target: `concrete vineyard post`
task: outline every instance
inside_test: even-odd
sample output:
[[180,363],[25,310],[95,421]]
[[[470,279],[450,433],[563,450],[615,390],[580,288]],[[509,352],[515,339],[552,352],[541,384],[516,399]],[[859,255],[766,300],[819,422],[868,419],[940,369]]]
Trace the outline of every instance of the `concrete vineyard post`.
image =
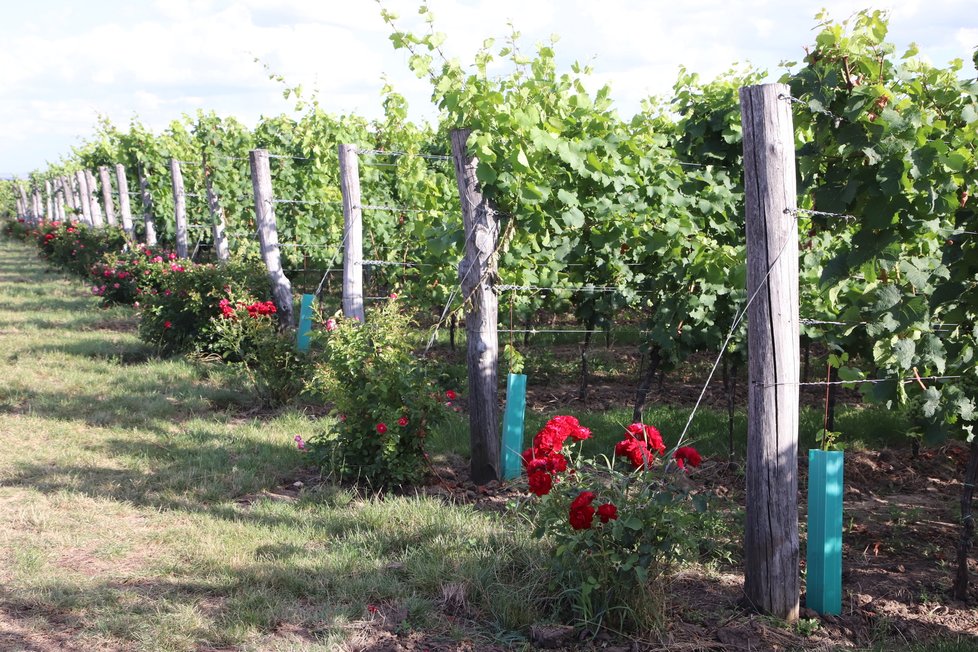
[[212,171],[208,166],[206,154],[203,154],[203,171],[205,182],[207,204],[212,223],[212,234],[217,258],[220,263],[226,263],[230,257],[228,240],[226,233],[226,223],[223,210],[220,205],[218,198],[213,188]]
[[471,130],[461,129],[451,131],[452,152],[463,217],[465,250],[459,269],[461,292],[466,308],[467,358],[470,428],[471,477],[476,484],[483,484],[500,479],[500,433],[498,407],[498,341],[497,337],[498,299],[492,286],[496,270],[495,252],[499,235],[499,225],[495,210],[483,195],[476,179],[477,159],[467,153],[467,140]]
[[99,166],[98,170],[101,186],[103,203],[105,210],[105,217],[108,224],[112,226],[116,226],[117,222],[112,195],[112,184],[108,166]]
[[793,123],[788,85],[767,84],[741,88],[747,253],[747,297],[754,297],[748,311],[748,437],[746,474],[745,591],[748,601],[762,612],[791,621],[798,619],[800,586],[797,490],[797,467],[800,358],[798,272],[798,246]]
[[343,287],[342,304],[344,316],[364,322],[365,317],[363,294],[362,235],[362,217],[358,154],[355,145],[339,144],[338,149],[341,189],[343,200],[344,228],[343,263]]
[[143,166],[140,163],[137,167],[137,172],[140,189],[140,193],[143,209],[143,213],[145,233],[145,244],[150,247],[156,246],[157,242],[157,237],[153,212],[153,203],[149,188],[148,180]]
[[291,283],[282,270],[277,232],[268,150],[251,150],[249,155],[253,188],[257,229],[262,257],[266,265],[271,286],[273,299],[278,313],[280,330],[292,330],[295,326]]
[[180,163],[177,159],[171,157],[170,162],[171,184],[174,202],[176,253],[178,257],[184,259],[188,258],[188,229],[186,207],[186,196]]
[[118,190],[120,216],[123,228],[127,236],[131,241],[134,237],[134,233],[129,195],[128,183],[125,168],[122,164],[116,164],[116,178]]

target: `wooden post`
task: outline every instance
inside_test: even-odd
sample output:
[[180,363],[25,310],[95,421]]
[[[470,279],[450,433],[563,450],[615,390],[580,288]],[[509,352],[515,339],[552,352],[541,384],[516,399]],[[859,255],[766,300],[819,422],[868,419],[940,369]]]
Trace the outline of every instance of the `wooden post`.
[[145,244],[150,247],[157,245],[157,237],[153,212],[153,204],[146,175],[141,164],[137,164],[137,172],[143,209],[143,213],[145,233]]
[[45,219],[49,221],[57,219],[57,217],[54,211],[54,201],[51,181],[49,179],[45,181],[45,190],[46,206]]
[[220,264],[228,261],[230,257],[228,240],[226,233],[226,223],[223,210],[220,205],[219,200],[213,188],[212,171],[208,166],[206,152],[203,152],[202,157],[207,203],[212,223],[212,232],[216,256]]
[[43,217],[42,200],[39,188],[35,185],[32,190],[31,198],[32,202],[32,206],[34,223],[37,224],[43,221]]
[[66,218],[65,201],[63,183],[63,177],[56,177],[53,184],[54,200],[54,216],[56,220],[63,222]]
[[492,206],[482,194],[476,179],[477,159],[467,154],[467,139],[471,130],[461,129],[451,131],[451,144],[464,224],[465,252],[459,268],[462,297],[466,307],[467,356],[471,450],[471,477],[476,484],[483,484],[500,479],[500,438],[498,404],[498,348],[497,335],[498,301],[492,286],[496,275],[495,252],[499,234],[498,219]]
[[795,219],[796,195],[793,127],[788,85],[767,84],[741,88],[747,253],[747,296],[753,299],[748,310],[748,439],[746,473],[745,592],[753,606],[763,612],[790,621],[798,619],[800,590],[797,497],[799,381],[800,363],[797,224]]
[[84,222],[89,226],[94,227],[94,224],[89,197],[87,180],[84,171],[76,171],[75,177],[78,184],[79,194],[79,204],[81,208]]
[[183,179],[179,161],[174,158],[170,158],[170,170],[174,203],[175,225],[176,253],[179,258],[188,258],[188,232],[186,208],[186,198]]
[[340,182],[343,201],[344,227],[343,264],[343,290],[342,303],[344,317],[358,319],[362,324],[365,320],[363,296],[362,216],[358,158],[355,145],[340,144],[338,148],[339,155]]
[[84,173],[87,184],[87,200],[90,205],[91,215],[94,225],[98,228],[103,228],[105,224],[100,206],[98,200],[97,186],[94,174],[91,170],[86,169]]
[[18,217],[27,220],[30,218],[29,211],[29,205],[27,200],[26,191],[21,183],[17,182],[15,185],[17,186],[18,194],[17,198],[18,200]]
[[105,214],[107,223],[112,226],[116,226],[117,222],[112,197],[112,186],[108,166],[99,166],[98,170],[102,193],[103,202],[105,209]]
[[116,178],[118,191],[119,201],[120,216],[123,228],[127,236],[131,241],[134,237],[134,233],[129,195],[128,183],[124,165],[120,164],[116,164]]
[[84,211],[83,207],[81,185],[77,172],[75,175],[68,177],[70,190],[73,198],[76,215],[81,215],[84,219]]
[[72,180],[70,176],[65,175],[61,177],[61,188],[66,203],[71,212],[71,219],[77,219],[77,208]]
[[257,229],[262,257],[267,267],[273,299],[279,316],[279,330],[292,330],[295,326],[291,285],[282,268],[277,233],[268,150],[259,149],[251,151],[249,155],[254,195]]

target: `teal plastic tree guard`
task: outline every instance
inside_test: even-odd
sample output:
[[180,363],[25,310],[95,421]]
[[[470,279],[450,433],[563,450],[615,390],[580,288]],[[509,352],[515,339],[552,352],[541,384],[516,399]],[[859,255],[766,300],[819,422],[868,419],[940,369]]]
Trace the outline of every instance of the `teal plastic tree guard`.
[[806,606],[822,615],[841,615],[842,585],[843,471],[844,455],[842,451],[809,450],[808,503],[808,535],[807,545]]
[[310,347],[310,337],[313,308],[314,295],[308,294],[303,294],[302,296],[299,321],[297,331],[297,349],[303,352],[308,351]]
[[524,434],[524,420],[526,400],[526,375],[509,373],[507,380],[507,390],[503,426],[502,449],[503,480],[511,480],[519,476],[521,472],[521,457]]

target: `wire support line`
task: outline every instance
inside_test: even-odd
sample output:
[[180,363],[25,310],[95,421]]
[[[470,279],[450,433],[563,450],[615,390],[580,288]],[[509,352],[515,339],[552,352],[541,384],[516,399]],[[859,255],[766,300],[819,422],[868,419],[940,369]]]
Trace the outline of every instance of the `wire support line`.
[[311,243],[313,244],[305,243],[280,243],[279,245],[280,247],[301,248],[325,248],[330,246],[330,243]]
[[427,213],[438,214],[446,212],[439,209],[423,209],[417,208],[382,205],[361,205],[353,207],[363,210],[370,210],[396,212],[411,213]]
[[350,232],[355,221],[351,220],[344,230],[343,237],[338,247],[327,265],[326,270],[320,281],[314,294],[314,297],[319,298],[323,288],[340,252],[345,249]]
[[431,154],[415,153],[400,151],[390,151],[370,149],[356,150],[357,155],[374,155],[398,157],[405,156],[412,156],[432,160],[451,160],[452,156]]
[[[694,418],[716,371],[729,344],[740,325],[746,317],[749,308],[760,293],[767,285],[770,276],[792,238],[786,236],[784,241],[763,277],[733,322],[700,393],[674,448],[675,452],[683,443]],[[670,465],[673,463],[670,458]]]
[[177,163],[181,165],[200,166],[202,165],[202,162],[198,161],[186,161],[182,160],[174,159]]
[[312,160],[311,157],[303,157],[288,155],[268,154],[268,158],[273,159],[282,159],[303,160]]
[[366,266],[389,266],[412,267],[416,266],[416,263],[410,262],[393,261],[375,260],[361,260],[359,264]]
[[812,319],[799,319],[799,324],[804,325],[833,325],[846,326],[865,325],[869,322],[852,322],[832,321]]
[[811,209],[799,208],[791,209],[787,207],[784,211],[784,214],[796,217],[800,214],[805,214],[814,216],[829,217],[833,217],[856,221],[857,220],[856,216],[849,214],[828,212]]
[[766,384],[755,381],[751,384],[758,387],[767,388],[781,386],[813,386],[822,387],[828,385],[848,385],[871,384],[894,383],[908,384],[915,383],[919,381],[941,381],[959,379],[963,377],[959,375],[951,375],[947,376],[934,376],[914,377],[899,379],[894,378],[874,379],[862,379],[850,380],[811,382],[792,382],[774,383]]
[[825,115],[834,119],[836,128],[845,119],[823,108],[815,108],[805,101],[782,93],[778,95],[778,99],[790,102],[791,103],[803,106],[811,112]]
[[[528,329],[497,329],[497,333],[533,334],[601,334],[614,332],[611,329],[606,330],[602,329],[591,329],[587,330],[573,329],[540,329],[530,328]],[[641,333],[649,332],[651,331],[637,331]]]
[[501,284],[493,287],[497,292],[520,291],[549,291],[590,292],[616,292],[623,291],[623,288],[611,286],[531,286],[511,285]]
[[325,201],[311,200],[289,199],[273,199],[271,203],[288,204],[303,204],[326,205],[342,206],[343,202],[339,201],[331,201],[333,202]]

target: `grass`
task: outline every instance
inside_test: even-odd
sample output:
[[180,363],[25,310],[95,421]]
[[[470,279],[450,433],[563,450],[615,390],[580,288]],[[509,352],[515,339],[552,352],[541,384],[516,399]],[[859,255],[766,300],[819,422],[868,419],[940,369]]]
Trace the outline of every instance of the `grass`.
[[[17,648],[67,630],[76,649],[191,650],[229,645],[242,650],[329,650],[356,635],[364,623],[381,618],[403,629],[423,628],[429,636],[486,640],[501,636],[513,641],[546,610],[546,587],[529,581],[543,563],[534,541],[496,516],[426,498],[399,497],[379,499],[336,488],[283,492],[281,485],[306,473],[292,437],[310,438],[318,423],[295,409],[257,418],[250,410],[257,399],[231,368],[180,359],[160,359],[134,337],[132,313],[126,308],[101,309],[80,284],[46,271],[27,248],[4,242],[0,244],[0,358],[7,364],[0,385],[0,583],[0,643]],[[463,598],[466,618],[450,624],[439,610],[447,591]],[[461,447],[451,431],[441,434],[444,450]],[[487,625],[467,625],[469,617]]]

